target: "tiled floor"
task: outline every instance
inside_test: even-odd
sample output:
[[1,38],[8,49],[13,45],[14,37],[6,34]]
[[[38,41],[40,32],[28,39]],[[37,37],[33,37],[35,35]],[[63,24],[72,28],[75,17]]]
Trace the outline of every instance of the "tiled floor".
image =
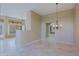
[[[60,43],[55,43],[51,44],[47,42],[43,42],[45,43],[41,42],[43,43],[39,42],[39,41],[30,45],[27,46],[21,49],[15,49],[16,47],[15,48],[16,44],[15,46],[15,40],[11,40],[7,42],[9,44],[5,46],[7,47],[2,49],[2,46],[0,49],[0,55],[5,56],[3,55],[10,56],[12,55],[13,57],[13,55],[18,56],[78,56],[79,55],[78,51],[76,47],[72,45]],[[2,44],[2,41],[0,41],[0,44]],[[6,48],[7,48],[7,49],[6,50]]]

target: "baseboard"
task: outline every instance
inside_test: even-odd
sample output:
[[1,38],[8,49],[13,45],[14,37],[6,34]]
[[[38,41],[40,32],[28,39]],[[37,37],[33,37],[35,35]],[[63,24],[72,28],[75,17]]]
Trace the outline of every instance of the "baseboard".
[[61,43],[70,45],[74,45],[74,43],[72,41],[70,44],[70,42],[58,41],[57,42],[57,43]]

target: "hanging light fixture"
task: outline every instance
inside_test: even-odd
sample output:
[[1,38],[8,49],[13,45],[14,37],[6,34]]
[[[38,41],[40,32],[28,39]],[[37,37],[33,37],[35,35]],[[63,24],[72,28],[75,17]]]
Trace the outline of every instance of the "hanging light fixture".
[[56,3],[56,29],[60,28],[59,27],[58,24],[59,26],[58,17],[58,3]]
[[58,29],[62,28],[62,24],[59,24],[58,13],[58,3],[56,3],[56,20],[55,24],[53,23],[51,23],[52,27],[52,31],[54,29]]

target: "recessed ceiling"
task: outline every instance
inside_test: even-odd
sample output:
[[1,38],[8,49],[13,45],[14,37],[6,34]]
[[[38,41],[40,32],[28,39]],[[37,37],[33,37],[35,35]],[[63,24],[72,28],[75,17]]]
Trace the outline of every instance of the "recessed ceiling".
[[[7,3],[5,4],[0,4],[1,5],[0,9],[1,7],[1,13],[0,14],[2,15],[9,16],[18,17],[23,19],[25,16],[27,11],[32,10],[40,15],[45,15],[56,12],[56,4],[54,3],[25,3],[19,4],[21,3],[17,4],[13,4],[9,3],[10,4]],[[59,6],[58,9],[60,11],[62,11],[74,8],[75,6],[75,4],[73,3],[61,3],[57,6]]]
[[[41,15],[45,15],[56,12],[56,4],[55,3],[53,4],[54,3],[51,3],[47,4],[41,4],[38,8],[34,9],[34,11]],[[67,3],[63,4],[62,2],[62,4],[58,4],[58,11],[62,11],[74,8],[75,6],[75,4],[71,3],[73,4],[69,3],[71,4]]]

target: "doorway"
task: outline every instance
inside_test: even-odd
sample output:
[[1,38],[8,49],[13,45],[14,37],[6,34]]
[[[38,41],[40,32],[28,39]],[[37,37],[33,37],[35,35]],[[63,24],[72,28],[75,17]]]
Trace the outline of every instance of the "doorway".
[[46,23],[46,37],[47,41],[52,42],[55,40],[55,28],[52,28],[51,23]]

